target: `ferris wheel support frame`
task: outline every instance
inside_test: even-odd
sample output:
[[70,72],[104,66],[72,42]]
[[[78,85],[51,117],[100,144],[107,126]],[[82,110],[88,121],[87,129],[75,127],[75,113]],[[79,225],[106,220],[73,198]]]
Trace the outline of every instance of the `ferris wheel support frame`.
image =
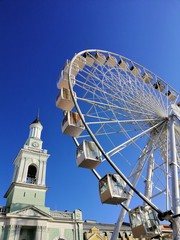
[[[119,232],[123,222],[125,216],[127,211],[124,209],[122,209],[119,216],[112,235],[111,238],[111,240],[116,240],[118,237]],[[133,174],[133,178],[134,178],[132,182],[133,186],[137,186],[136,185],[139,179],[140,175],[141,172],[144,164],[145,158],[145,154],[139,162],[139,163],[137,167],[137,169],[136,173],[138,170],[139,174]],[[125,203],[125,205],[128,209],[132,196],[133,198],[133,191],[132,188],[129,192],[129,196]],[[145,153],[147,146],[146,144],[144,151]]]
[[149,200],[152,196],[152,181],[151,181],[153,173],[154,161],[154,157],[152,152],[148,160],[147,176],[146,180],[145,189],[145,195]]
[[180,240],[180,196],[179,191],[178,172],[178,167],[176,149],[175,128],[175,121],[180,121],[176,118],[177,117],[173,115],[171,116],[170,117],[170,133],[171,151],[171,163],[170,163],[172,170],[172,201],[173,199],[172,205],[174,213],[174,218],[172,222],[173,230],[173,236],[175,240]]
[[[152,140],[151,140],[147,142],[146,146],[145,146],[142,154],[139,159],[139,165],[138,163],[137,168],[135,172],[130,176],[134,178],[133,179],[132,183],[134,187],[135,187],[138,182],[140,177],[140,173],[142,172],[144,164],[146,160],[146,152],[150,150],[152,145]],[[124,218],[126,214],[126,210],[124,209],[122,209],[118,218],[115,228],[111,237],[111,240],[116,240],[118,237],[119,232],[123,222]],[[133,192],[132,188],[129,192],[129,196],[124,205],[128,208],[129,205],[133,196]],[[152,159],[152,151],[154,150],[151,150],[147,159],[148,161],[151,157]],[[150,194],[148,186],[148,190],[144,190],[149,192],[147,193]],[[150,173],[148,176],[150,177]],[[148,195],[148,196],[144,195],[147,197],[150,195]],[[148,183],[148,178],[147,181]]]
[[174,124],[175,124],[174,116],[171,116],[170,119],[170,133],[171,151],[171,163],[170,163],[172,170],[172,190],[173,206],[173,210],[175,215],[180,214],[180,197],[179,190],[178,175],[178,171],[177,164],[178,166],[177,160],[176,147],[175,132],[175,128]]

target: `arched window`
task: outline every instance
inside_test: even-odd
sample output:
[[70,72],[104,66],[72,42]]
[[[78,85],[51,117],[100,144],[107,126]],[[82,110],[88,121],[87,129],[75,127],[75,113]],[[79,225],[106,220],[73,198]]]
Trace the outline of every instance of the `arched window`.
[[36,178],[37,170],[35,166],[34,165],[30,165],[28,168],[27,179],[26,183],[27,181],[27,183],[36,184]]

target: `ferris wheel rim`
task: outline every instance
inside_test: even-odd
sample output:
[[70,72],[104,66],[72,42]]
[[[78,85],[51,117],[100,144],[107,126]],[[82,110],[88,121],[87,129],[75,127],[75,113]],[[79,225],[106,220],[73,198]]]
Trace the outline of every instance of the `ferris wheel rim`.
[[[102,49],[85,49],[87,50],[83,50],[75,54],[70,63],[70,69],[72,65],[72,64],[74,61],[74,60],[76,57],[81,55],[87,52],[100,52],[109,54],[113,54],[113,55],[122,57],[122,58],[127,60],[130,61],[134,61],[132,62],[139,66],[143,68],[149,72],[150,73],[157,76],[159,80],[166,84],[168,86],[175,92],[179,95],[180,93],[169,84],[163,79],[147,68],[131,59],[117,53],[110,51],[109,51]],[[71,86],[71,83],[70,84]]]

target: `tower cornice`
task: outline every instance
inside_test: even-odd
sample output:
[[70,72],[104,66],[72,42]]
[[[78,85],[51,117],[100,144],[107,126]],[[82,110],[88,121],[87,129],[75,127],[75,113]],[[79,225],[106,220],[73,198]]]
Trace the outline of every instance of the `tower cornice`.
[[20,158],[24,154],[30,155],[31,153],[31,156],[36,156],[38,155],[42,158],[40,159],[45,158],[47,160],[49,158],[50,154],[47,153],[47,150],[42,150],[27,148],[28,149],[24,148],[21,148],[17,155],[16,156],[16,157],[14,161],[15,164],[16,160]]

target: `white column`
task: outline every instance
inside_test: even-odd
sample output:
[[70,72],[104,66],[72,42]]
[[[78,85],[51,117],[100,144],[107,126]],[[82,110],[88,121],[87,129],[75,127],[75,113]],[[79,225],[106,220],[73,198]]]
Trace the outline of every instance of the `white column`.
[[5,229],[6,226],[2,226],[2,230],[1,239],[2,240],[4,239],[4,235]]
[[20,234],[21,226],[17,225],[16,228],[15,239],[13,240],[19,240]]
[[45,240],[43,239],[42,238],[42,227],[41,226],[37,226],[36,231],[36,233],[35,240]]
[[9,228],[9,236],[8,240],[14,240],[15,234],[15,225],[10,225]]
[[22,175],[22,182],[25,183],[26,183],[27,179],[28,166],[27,162],[28,164],[28,160],[27,157],[25,162],[24,160],[24,163]]
[[19,166],[15,181],[18,182],[22,182],[23,178],[23,172],[25,164],[25,158],[23,157],[20,161],[20,166]]
[[37,183],[38,185],[42,185],[42,179],[43,169],[43,165],[41,164],[43,164],[42,160],[39,159],[39,166],[38,170]]
[[16,164],[15,166],[14,172],[13,175],[13,179],[12,177],[13,181],[12,179],[13,183],[16,179],[18,170],[18,166]]
[[171,156],[171,164],[170,162],[172,173],[172,197],[173,203],[172,201],[172,206],[174,213],[175,216],[176,214],[176,218],[174,218],[172,223],[173,227],[173,239],[178,240],[180,240],[180,199],[179,187],[178,176],[178,167],[177,156],[176,141],[175,126],[175,122],[173,117],[171,117],[170,122],[170,130]]
[[43,175],[42,182],[43,186],[45,186],[45,182],[46,172],[46,163],[47,162],[43,161]]
[[47,229],[44,225],[42,228],[42,240],[46,240],[47,238]]

